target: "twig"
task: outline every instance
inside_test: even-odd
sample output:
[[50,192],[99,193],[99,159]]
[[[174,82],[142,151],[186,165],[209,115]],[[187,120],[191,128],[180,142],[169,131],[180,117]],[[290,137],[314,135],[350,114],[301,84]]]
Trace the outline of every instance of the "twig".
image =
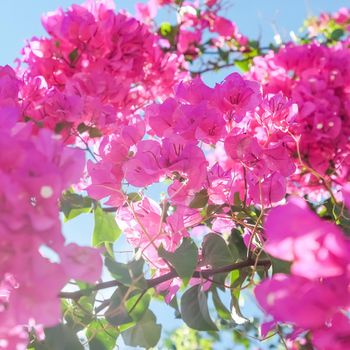
[[[235,263],[225,266],[217,268],[201,270],[202,271],[195,271],[192,276],[194,278],[206,278],[212,276],[216,274],[228,272],[246,267],[253,266],[264,266],[267,268],[269,268],[271,264],[271,260],[265,259],[256,262],[254,259],[249,258],[247,260]],[[68,299],[79,300],[80,297],[88,295],[92,292],[107,288],[119,286],[123,286],[124,285],[116,280],[104,282],[95,285],[93,287],[80,290],[73,292],[61,292],[59,295],[60,298],[64,298]],[[175,270],[171,270],[171,271],[165,274],[158,277],[146,280],[147,284],[146,288],[144,289],[144,293],[149,289],[156,287],[160,284],[173,279],[179,277]]]

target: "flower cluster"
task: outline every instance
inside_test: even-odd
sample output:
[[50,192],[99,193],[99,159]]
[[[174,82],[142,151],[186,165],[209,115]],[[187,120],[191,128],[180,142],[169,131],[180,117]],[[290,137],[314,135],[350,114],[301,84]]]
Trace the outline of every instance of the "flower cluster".
[[[88,167],[91,178],[91,184],[87,189],[89,194],[98,199],[110,196],[109,204],[118,206],[123,204],[126,198],[122,190],[122,179],[126,180],[128,184],[138,187],[145,187],[166,179],[170,181],[168,188],[168,199],[171,204],[189,205],[200,191],[207,191],[209,198],[209,203],[220,204],[232,202],[235,191],[249,202],[268,204],[281,200],[286,192],[286,178],[294,172],[295,167],[288,149],[288,144],[293,142],[283,124],[295,114],[294,106],[286,99],[280,95],[262,97],[258,83],[245,80],[235,72],[213,88],[206,86],[199,78],[189,82],[178,85],[174,98],[169,98],[160,104],[153,104],[146,109],[147,139],[142,139],[146,129],[142,120],[124,128],[121,133],[102,141],[99,148],[100,161]],[[132,132],[134,137],[128,137]]]
[[[154,201],[146,196],[143,199],[135,203],[130,203],[128,207],[121,207],[117,213],[117,220],[118,224],[125,234],[128,241],[133,247],[140,249],[144,258],[155,272],[155,276],[160,276],[170,271],[170,267],[164,259],[160,258],[158,254],[160,246],[168,252],[174,252],[179,245],[182,239],[190,236],[188,230],[197,225],[203,220],[198,210],[192,209],[185,206],[178,206],[175,212],[166,213],[166,203],[161,207]],[[177,278],[170,281],[167,281],[156,287],[158,292],[165,291],[167,294],[166,301],[170,302],[181,285],[181,280]]]
[[350,81],[350,51],[340,43],[334,47],[328,47],[314,43],[305,45],[289,44],[283,47],[276,53],[271,52],[263,57],[256,57],[248,76],[262,83],[265,94],[282,92],[287,97],[297,104],[299,111],[289,126],[289,131],[298,142],[298,146],[295,150],[295,157],[300,157],[302,162],[298,176],[294,177],[301,187],[315,189],[319,184],[318,177],[310,176],[310,172],[303,172],[303,164],[311,168],[322,176],[329,175],[336,183],[347,181],[349,173],[350,107],[349,103]]
[[137,4],[137,16],[144,22],[150,25],[154,23],[159,10],[165,7],[176,14],[176,23],[163,22],[159,29],[162,39],[160,43],[163,49],[176,52],[185,56],[186,60],[192,62],[197,58],[204,55],[208,52],[215,52],[219,56],[219,51],[228,58],[229,52],[244,52],[249,51],[249,42],[248,38],[240,33],[235,23],[220,14],[227,10],[220,1],[183,1],[179,2],[171,0],[167,1],[152,0],[145,4],[141,3]]
[[[100,276],[102,262],[98,251],[91,248],[83,248],[71,243],[65,247],[59,217],[58,200],[63,190],[67,188],[73,183],[78,181],[84,165],[84,156],[82,152],[65,146],[54,133],[44,128],[34,135],[31,123],[20,123],[21,107],[18,102],[20,83],[12,69],[8,66],[0,68],[0,145],[1,149],[0,166],[0,234],[1,238],[0,251],[0,328],[1,348],[18,349],[21,343],[25,347],[29,330],[24,329],[28,325],[38,325],[51,326],[57,324],[61,317],[60,302],[57,295],[71,277],[94,283]],[[58,262],[52,262],[47,258],[54,259],[58,256]],[[44,284],[50,288],[43,288]]]
[[333,13],[321,13],[319,17],[311,17],[306,20],[304,25],[307,30],[309,37],[313,38],[318,37],[322,35],[326,37],[326,39],[336,41],[343,37],[345,33],[348,35],[350,31],[350,10],[344,7]]
[[[120,133],[102,140],[98,148],[99,162],[90,161],[88,167],[91,182],[87,189],[89,195],[97,199],[109,198],[106,204],[119,207],[116,218],[131,245],[140,249],[146,260],[160,273],[167,273],[170,269],[158,255],[160,244],[170,253],[177,248],[183,237],[187,237],[191,228],[198,226],[203,219],[198,208],[208,205],[226,205],[233,202],[236,193],[248,203],[269,204],[281,200],[286,194],[286,178],[294,172],[295,167],[287,146],[292,140],[286,132],[285,124],[295,113],[295,108],[286,98],[278,94],[263,98],[258,84],[244,79],[235,72],[213,88],[208,87],[198,78],[178,85],[174,97],[147,107],[144,120],[138,120],[122,129]],[[162,208],[147,197],[135,202],[129,200],[123,182],[142,189],[167,179],[167,198]],[[220,215],[212,215],[211,220],[212,229],[218,232],[229,232],[233,226],[232,220],[227,213],[221,211]]]
[[158,45],[158,37],[149,31],[148,27],[126,13],[116,13],[113,9],[112,2],[105,1],[97,3],[89,0],[84,5],[72,5],[66,12],[60,9],[43,17],[42,22],[50,37],[31,39],[23,50],[23,56],[21,60],[24,64],[20,66],[19,71],[26,84],[20,89],[24,105],[24,118],[35,120],[37,124],[42,125],[74,139],[80,133],[88,132],[93,137],[109,134],[128,121],[129,117],[150,101],[171,93],[172,86],[175,81],[186,76],[181,70],[183,59],[180,55],[164,53]]
[[297,198],[293,198],[285,205],[272,209],[267,217],[265,224],[266,242],[263,249],[276,258],[292,262],[290,275],[276,274],[270,279],[265,280],[255,288],[256,297],[265,311],[272,315],[275,321],[293,324],[297,332],[308,330],[312,331],[312,340],[318,350],[344,349],[349,348],[350,344],[349,334],[350,330],[350,323],[346,313],[350,305],[350,277],[349,273],[350,261],[349,254],[350,242],[338,227],[331,223],[321,219],[309,209],[306,202]]

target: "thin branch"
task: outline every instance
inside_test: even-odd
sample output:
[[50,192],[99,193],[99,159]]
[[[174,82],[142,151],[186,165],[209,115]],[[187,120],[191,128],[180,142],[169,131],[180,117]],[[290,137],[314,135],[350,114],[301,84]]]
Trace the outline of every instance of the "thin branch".
[[[217,268],[201,270],[202,271],[195,271],[191,277],[198,278],[202,277],[206,278],[220,273],[224,273],[250,266],[263,266],[269,268],[271,264],[271,261],[267,259],[261,260],[257,262],[253,259],[247,259],[247,260],[235,263],[225,266]],[[60,298],[64,298],[68,299],[79,300],[80,297],[88,295],[92,292],[112,287],[121,286],[123,284],[115,280],[104,282],[95,285],[93,287],[73,292],[61,292],[59,295]],[[179,277],[175,270],[171,270],[171,271],[165,274],[155,278],[146,280],[147,286],[144,292],[148,290],[157,286],[162,283],[173,279]]]
[[95,285],[89,288],[84,289],[75,291],[73,292],[60,292],[58,296],[61,298],[69,299],[78,300],[83,296],[86,296],[91,294],[91,292],[118,286],[123,286],[123,284],[116,280],[112,280],[110,281],[102,282]]

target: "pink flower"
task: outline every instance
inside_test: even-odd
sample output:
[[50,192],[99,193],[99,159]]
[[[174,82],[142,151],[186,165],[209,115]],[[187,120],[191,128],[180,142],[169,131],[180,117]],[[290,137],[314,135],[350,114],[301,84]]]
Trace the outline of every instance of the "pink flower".
[[350,322],[348,317],[341,313],[337,313],[332,319],[329,323],[329,325],[316,330],[313,333],[312,339],[315,346],[320,350],[341,350],[345,349],[350,348],[350,336],[349,338],[350,330]]
[[302,199],[292,198],[287,205],[282,206],[272,209],[267,217],[265,224],[265,232],[267,240],[264,247],[268,253],[278,258],[285,260],[293,261],[292,270],[293,274],[313,279],[324,277],[339,276],[346,272],[349,261],[347,252],[349,248],[349,243],[345,238],[340,230],[333,224],[323,221],[307,207],[307,205]]
[[276,274],[272,279],[265,280],[255,288],[255,294],[259,303],[266,312],[274,317],[274,320],[285,323],[291,323],[297,326],[305,329],[322,327],[344,302],[340,298],[344,296],[344,291],[339,295],[335,293],[332,287],[321,282],[313,282],[303,277],[295,276],[289,276],[280,274]]
[[349,211],[350,209],[350,184],[345,184],[347,185],[344,185],[342,190],[343,200],[345,204]]
[[201,39],[201,32],[199,31],[192,31],[184,29],[181,27],[180,29],[178,42],[177,47],[178,51],[181,53],[189,54],[193,54],[195,55],[197,51],[197,48],[196,48],[199,43]]
[[231,231],[235,226],[235,224],[232,218],[228,217],[217,217],[219,218],[215,218],[212,223],[212,229],[214,232],[218,232],[222,234],[227,234],[228,236],[231,232]]
[[234,35],[236,31],[236,28],[233,22],[225,18],[220,16],[216,16],[213,25],[211,29],[211,31],[216,32],[221,36],[230,37]]
[[65,270],[67,275],[74,279],[81,280],[92,284],[96,282],[100,278],[102,270],[102,259],[100,253],[97,249],[89,247],[81,247],[74,243],[72,243],[64,247],[61,255],[62,265]]
[[216,102],[221,111],[229,116],[229,118],[239,122],[243,119],[248,112],[253,112],[256,107],[259,103],[261,99],[260,88],[256,82],[245,80],[237,73],[232,73],[220,84],[216,85],[215,90],[215,94]]

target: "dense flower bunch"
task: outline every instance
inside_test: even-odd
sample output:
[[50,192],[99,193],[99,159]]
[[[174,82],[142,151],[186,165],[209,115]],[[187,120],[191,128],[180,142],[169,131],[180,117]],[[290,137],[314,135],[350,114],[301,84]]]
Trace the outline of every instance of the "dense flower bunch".
[[[293,198],[285,205],[272,209],[267,217],[265,224],[265,232],[267,240],[264,246],[265,251],[277,258],[291,262],[291,275],[276,274],[270,279],[265,280],[254,290],[259,302],[268,313],[273,316],[275,322],[292,323],[297,334],[307,330],[312,330],[312,341],[318,350],[345,349],[350,348],[350,322],[346,315],[350,305],[350,277],[349,273],[350,261],[349,255],[350,241],[345,238],[343,233],[335,224],[322,220],[308,208],[307,203],[298,198]],[[279,225],[282,219],[284,226]]]
[[117,13],[113,10],[113,1],[96,3],[91,0],[82,5],[74,5],[66,11],[60,9],[44,16],[42,22],[50,37],[31,39],[23,50],[22,65],[20,71],[25,84],[22,88],[21,95],[24,105],[24,118],[30,118],[38,123],[68,136],[75,136],[79,133],[87,132],[93,137],[105,135],[117,130],[120,125],[127,124],[129,117],[150,101],[170,94],[175,80],[186,78],[186,73],[182,73],[183,60],[181,55],[163,53],[158,44],[158,37],[136,19],[123,12]]
[[[219,205],[232,202],[235,191],[248,202],[268,204],[281,200],[286,194],[286,177],[294,173],[295,167],[288,151],[287,145],[294,142],[283,125],[295,112],[294,106],[279,94],[263,98],[258,84],[244,79],[238,73],[234,73],[213,88],[208,87],[198,78],[188,83],[181,83],[177,88],[174,98],[169,98],[162,103],[149,106],[146,110],[146,121],[149,126],[148,138],[141,140],[145,128],[140,125],[138,129],[134,126],[134,138],[127,137],[127,130],[120,136],[115,136],[110,143],[102,142],[100,146],[101,162],[89,166],[92,183],[87,189],[90,195],[98,199],[110,196],[109,204],[118,206],[125,202],[121,184],[123,178],[131,185],[138,187],[146,187],[167,178],[171,182],[168,188],[168,202],[175,205],[189,205],[199,191],[206,191],[210,203]],[[216,152],[211,151],[210,147],[215,148]]]
[[[261,330],[276,332],[290,349],[301,350],[313,345],[317,350],[349,349],[350,274],[349,239],[345,236],[350,230],[349,147],[350,129],[350,52],[345,34],[348,29],[348,10],[342,10],[327,21],[337,25],[332,37],[325,41],[316,36],[283,45],[263,56],[259,45],[240,34],[235,24],[221,15],[225,9],[218,0],[201,2],[157,0],[137,6],[138,20],[124,12],[115,12],[113,0],[88,1],[82,5],[73,5],[66,11],[60,9],[42,17],[48,37],[31,39],[24,48],[16,72],[9,67],[0,67],[0,236],[0,349],[33,349],[60,348],[51,344],[58,339],[69,349],[83,349],[76,333],[84,334],[85,348],[112,350],[119,333],[127,346],[155,347],[160,337],[160,326],[149,307],[151,297],[156,295],[174,308],[188,326],[199,331],[218,331],[219,323],[212,320],[206,299],[210,293],[221,324],[234,329],[246,321],[239,308],[240,291],[256,284],[255,295],[261,306],[272,318]],[[83,213],[94,212],[93,248],[66,243],[61,231],[60,210],[67,221]],[[257,56],[245,77],[233,72],[213,87],[206,86],[199,74],[236,64],[247,71],[253,56]],[[133,254],[132,260],[124,262],[115,255],[113,245],[123,232]],[[156,16],[164,7],[177,13],[176,23],[164,22],[157,27]],[[102,265],[101,252],[112,281],[99,281]],[[231,304],[229,311],[218,293],[230,289]],[[152,199],[148,190],[163,190],[159,203]],[[247,334],[260,325],[248,321]],[[98,294],[100,290],[113,287],[112,295]],[[75,290],[62,290],[72,278]],[[289,195],[305,195],[308,202]],[[90,152],[86,164],[83,150]],[[62,315],[60,298],[64,299]]]
[[[18,102],[20,83],[12,69],[8,66],[0,68],[0,113],[1,137],[0,177],[1,181],[0,200],[1,207],[0,218],[0,233],[1,237],[0,252],[1,259],[0,274],[1,295],[0,300],[0,348],[13,349],[25,348],[28,341],[28,332],[24,327],[28,325],[51,326],[57,324],[61,318],[60,302],[57,297],[60,291],[71,277],[93,283],[99,278],[101,270],[101,260],[99,252],[90,247],[84,248],[71,243],[65,247],[59,217],[58,201],[63,190],[68,188],[70,184],[78,181],[84,165],[84,155],[81,151],[65,147],[59,137],[48,130],[41,130],[34,136],[32,124],[20,123],[21,107]],[[43,256],[43,248],[49,248],[59,256],[59,261],[55,263]],[[50,287],[43,289],[43,285]]]
[[[295,157],[300,157],[303,165],[310,167],[322,176],[327,175],[338,184],[348,180],[349,172],[350,107],[349,103],[350,83],[350,51],[346,46],[340,43],[334,47],[326,47],[315,42],[303,45],[288,44],[275,53],[271,52],[263,57],[256,57],[248,76],[260,82],[263,86],[264,94],[280,92],[298,105],[299,111],[289,127],[289,131],[298,142],[298,149],[295,148]],[[309,185],[313,191],[319,184],[318,178],[307,172],[304,174],[301,166],[298,176],[294,178],[303,192]]]
[[342,37],[346,34],[348,36],[350,29],[350,13],[349,9],[344,7],[340,9],[335,13],[323,13],[318,17],[312,17],[306,20],[304,25],[307,30],[307,34],[312,38],[322,36],[329,40],[337,40]]

